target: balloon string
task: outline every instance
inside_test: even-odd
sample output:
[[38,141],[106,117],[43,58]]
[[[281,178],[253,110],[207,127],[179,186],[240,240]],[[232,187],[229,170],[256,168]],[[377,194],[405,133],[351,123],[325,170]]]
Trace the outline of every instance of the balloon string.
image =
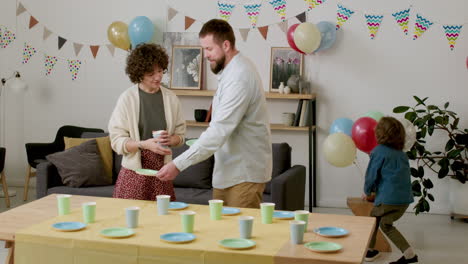
[[353,161],[354,164],[358,169],[360,173],[363,177],[365,176],[363,170],[362,169],[357,162],[356,159]]

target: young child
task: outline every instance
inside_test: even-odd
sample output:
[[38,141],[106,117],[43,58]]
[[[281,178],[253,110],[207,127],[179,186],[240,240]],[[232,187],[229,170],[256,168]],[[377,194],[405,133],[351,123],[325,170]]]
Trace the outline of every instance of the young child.
[[389,239],[400,249],[403,254],[401,258],[389,264],[397,264],[414,263],[418,262],[418,258],[409,244],[402,234],[392,224],[402,217],[409,205],[414,201],[412,193],[410,174],[410,168],[407,155],[402,151],[405,141],[405,130],[402,124],[396,119],[392,117],[382,117],[378,123],[375,130],[376,137],[379,144],[371,153],[368,167],[366,172],[363,199],[372,200],[372,192],[375,192],[374,207],[370,215],[376,217],[376,226],[365,259],[367,261],[373,261],[379,256],[380,252],[374,249],[377,233],[379,226]]

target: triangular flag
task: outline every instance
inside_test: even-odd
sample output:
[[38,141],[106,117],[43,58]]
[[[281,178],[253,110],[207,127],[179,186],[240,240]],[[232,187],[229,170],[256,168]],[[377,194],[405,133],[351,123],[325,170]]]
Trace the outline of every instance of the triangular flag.
[[308,11],[309,11],[318,6],[326,1],[327,0],[305,0],[309,6],[308,7]]
[[1,48],[5,48],[12,42],[16,39],[16,37],[14,33],[10,31],[5,27],[5,28],[1,37]]
[[83,46],[83,44],[77,43],[73,43],[74,50],[75,52],[75,54],[77,57],[80,52]]
[[195,21],[195,20],[187,16],[185,16],[185,30],[187,30]]
[[48,76],[50,75],[54,67],[58,60],[57,57],[53,56],[44,55],[45,64],[44,62],[45,68],[45,75]]
[[26,11],[26,10],[22,4],[23,3],[19,3],[18,7],[17,8],[16,14],[17,16],[21,14]]
[[115,50],[115,46],[112,44],[108,44],[106,45],[108,49],[112,56],[114,56]]
[[366,22],[367,20],[367,25],[369,30],[370,38],[373,39],[374,39],[381,24],[383,17],[383,15],[369,15],[365,14]]
[[408,31],[409,15],[410,10],[408,7],[408,9],[392,13],[392,15],[403,31],[405,35],[408,35]]
[[418,14],[417,13],[417,18],[415,24],[415,30],[413,36],[413,40],[415,40],[428,30],[433,23],[434,22],[432,22]]
[[26,43],[24,43],[23,55],[23,59],[22,64],[24,64],[28,63],[29,59],[36,53],[36,49]]
[[336,30],[340,29],[344,23],[348,21],[348,20],[354,13],[355,12],[339,4],[336,6],[338,7],[337,14],[337,21]]
[[65,38],[58,36],[58,49],[60,50],[66,42],[67,40]]
[[267,39],[267,38],[269,26],[267,25],[268,26],[259,27],[258,29],[261,34],[266,41]]
[[269,2],[273,7],[274,9],[280,17],[282,21],[285,21],[286,17],[286,0],[269,0]]
[[38,24],[37,18],[36,20],[33,16],[30,16],[29,29],[31,29],[33,27],[37,24]]
[[451,51],[452,50],[453,50],[455,46],[457,38],[458,38],[463,25],[443,25],[444,31],[445,29],[445,34],[449,43]]
[[90,48],[94,58],[96,58],[98,51],[100,46],[98,45],[91,45]]
[[235,7],[235,5],[230,3],[218,1],[218,9],[220,18],[226,21],[228,21],[231,15],[233,10]]
[[285,33],[287,33],[288,29],[288,21],[283,21],[279,23],[278,24],[279,28]]
[[258,17],[260,13],[261,3],[257,4],[253,3],[254,4],[246,4],[244,5],[245,11],[251,23],[253,29],[254,27],[255,29],[258,18]]
[[248,34],[250,30],[249,28],[240,28],[239,31],[244,42],[247,40]]
[[52,32],[45,27],[44,26],[43,39],[44,40],[45,40],[50,36]]
[[303,12],[296,16],[297,19],[302,23],[306,22],[306,12]]
[[169,6],[168,13],[168,20],[171,21],[178,13],[178,11],[170,7]]
[[77,79],[78,75],[81,65],[82,64],[80,60],[66,60],[68,61],[69,71],[72,75],[72,79],[73,81]]

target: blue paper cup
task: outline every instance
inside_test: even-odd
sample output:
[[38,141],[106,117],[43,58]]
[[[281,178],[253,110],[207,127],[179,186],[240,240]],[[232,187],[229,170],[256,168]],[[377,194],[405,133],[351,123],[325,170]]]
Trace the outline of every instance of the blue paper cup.
[[290,224],[290,239],[291,243],[296,244],[302,244],[303,242],[304,233],[305,225],[305,221],[294,220],[289,222]]

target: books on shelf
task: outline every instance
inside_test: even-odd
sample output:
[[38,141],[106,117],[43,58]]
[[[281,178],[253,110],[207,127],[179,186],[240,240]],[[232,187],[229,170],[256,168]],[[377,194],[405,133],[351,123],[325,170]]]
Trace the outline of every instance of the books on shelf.
[[293,125],[294,126],[299,126],[300,119],[300,115],[302,110],[302,106],[304,101],[303,99],[300,99],[298,103],[298,106],[296,111],[295,118]]

